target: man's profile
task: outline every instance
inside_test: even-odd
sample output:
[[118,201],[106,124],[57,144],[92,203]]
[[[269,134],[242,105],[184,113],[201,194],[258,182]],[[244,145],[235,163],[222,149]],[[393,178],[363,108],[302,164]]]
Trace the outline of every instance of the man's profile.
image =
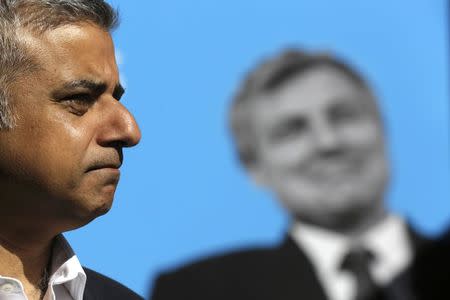
[[365,79],[353,68],[336,57],[292,49],[282,52],[258,65],[248,73],[231,105],[230,124],[239,159],[252,179],[261,186],[271,191],[292,216],[292,223],[284,240],[279,246],[267,248],[252,248],[210,258],[164,274],[158,278],[152,296],[154,300],[171,299],[275,299],[341,300],[384,299],[409,299],[413,292],[410,282],[402,275],[411,263],[423,240],[403,219],[390,213],[384,205],[384,196],[389,179],[389,166],[385,148],[384,129],[374,94]]
[[117,23],[117,13],[104,0],[0,0],[0,263],[0,299],[140,299],[140,297],[121,285],[90,270],[83,268],[61,233],[84,225],[110,210],[120,175],[119,169],[123,160],[122,148],[136,145],[140,139],[140,131],[132,115],[119,101],[124,91],[119,81],[112,39],[110,33]]

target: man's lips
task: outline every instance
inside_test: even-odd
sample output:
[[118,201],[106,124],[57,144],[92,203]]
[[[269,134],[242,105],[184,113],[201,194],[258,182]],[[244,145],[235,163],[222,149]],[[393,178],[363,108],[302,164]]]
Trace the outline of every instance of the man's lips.
[[119,170],[120,166],[121,168],[121,163],[98,163],[89,167],[86,172],[89,172],[97,170],[108,169],[112,169]]

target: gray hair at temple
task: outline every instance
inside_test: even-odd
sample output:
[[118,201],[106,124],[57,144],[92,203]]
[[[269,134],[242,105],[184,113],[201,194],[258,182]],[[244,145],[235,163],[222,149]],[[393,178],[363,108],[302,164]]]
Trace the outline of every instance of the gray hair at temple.
[[85,22],[90,22],[109,32],[113,30],[118,24],[118,14],[109,4],[102,0],[0,0],[0,129],[10,129],[14,127],[16,117],[13,112],[14,98],[11,91],[11,85],[21,76],[39,68],[39,66],[33,59],[32,54],[28,52],[25,45],[20,41],[19,30],[26,30],[38,35],[50,30],[64,25]]
[[[253,104],[258,101],[265,98],[262,96],[274,90],[290,79],[303,73],[313,68],[324,66],[329,66],[341,72],[357,84],[363,87],[370,93],[372,93],[370,88],[364,78],[353,68],[345,62],[327,53],[310,53],[296,49],[287,49],[276,55],[263,61],[247,73],[232,102],[229,117],[230,129],[236,145],[238,158],[245,167],[250,169],[257,163],[258,155],[256,138],[254,132],[252,117]],[[374,108],[374,113],[380,118],[378,107],[375,101],[371,101]]]

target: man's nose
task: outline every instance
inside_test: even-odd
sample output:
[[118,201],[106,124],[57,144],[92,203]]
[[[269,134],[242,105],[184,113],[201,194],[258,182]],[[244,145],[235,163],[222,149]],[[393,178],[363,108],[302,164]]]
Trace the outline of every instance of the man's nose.
[[123,104],[115,100],[111,102],[106,110],[104,116],[105,118],[101,133],[98,136],[98,143],[103,146],[109,146],[132,147],[138,144],[141,138],[141,132],[134,117]]
[[336,129],[326,120],[319,120],[315,122],[314,131],[314,135],[316,148],[318,152],[325,155],[332,154],[339,150],[340,146],[339,138],[337,134]]

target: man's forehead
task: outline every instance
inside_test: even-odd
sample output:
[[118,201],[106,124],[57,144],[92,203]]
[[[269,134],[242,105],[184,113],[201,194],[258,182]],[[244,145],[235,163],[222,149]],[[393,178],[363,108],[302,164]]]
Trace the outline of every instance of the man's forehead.
[[331,73],[324,72],[317,76],[312,73],[312,76],[303,74],[286,82],[284,86],[270,92],[265,92],[252,99],[252,103],[247,110],[253,123],[258,127],[265,123],[264,127],[281,122],[284,120],[301,116],[306,117],[318,114],[328,113],[330,109],[341,108],[355,108],[359,111],[368,113],[378,120],[379,114],[376,101],[370,90],[354,82],[350,78],[344,77],[339,72],[330,76]]
[[341,102],[344,100],[357,100],[361,102],[374,101],[371,91],[366,87],[351,78],[343,72],[331,67],[326,66],[322,67],[318,67],[296,75],[289,79],[281,85],[274,89],[260,94],[254,98],[253,103],[260,103],[260,107],[271,110],[291,106],[301,108],[316,107],[326,103]]
[[[30,46],[45,46],[50,47],[57,45],[63,48],[84,43],[89,43],[97,39],[98,42],[103,42],[108,41],[110,47],[112,44],[112,38],[109,32],[90,22],[80,22],[78,23],[71,23],[48,29],[42,32],[31,29],[33,28],[21,27],[17,27],[17,34],[19,39],[26,44]],[[101,47],[103,45],[97,45]]]
[[333,92],[366,90],[367,88],[344,72],[332,66],[323,65],[308,69],[300,73],[295,74],[291,77],[287,79],[281,84],[278,87],[268,91],[268,94],[280,95],[291,90],[298,92],[307,92],[311,93],[318,92],[316,93],[327,91]]
[[119,81],[118,76],[118,71],[115,59],[114,48],[111,37],[108,32],[95,25],[88,23],[65,25],[48,31],[41,34],[35,34],[28,31],[24,34],[22,38],[29,51],[43,71],[46,71],[47,77],[51,78],[59,84],[72,83],[83,80],[94,82],[107,82],[115,85]]
[[48,40],[54,43],[61,43],[62,48],[67,45],[73,46],[74,45],[86,43],[90,43],[93,41],[97,40],[98,44],[97,46],[101,48],[105,45],[100,44],[100,42],[106,43],[106,46],[112,46],[112,39],[110,33],[106,31],[100,27],[92,23],[88,22],[80,22],[82,23],[66,24],[46,31],[44,34]]

